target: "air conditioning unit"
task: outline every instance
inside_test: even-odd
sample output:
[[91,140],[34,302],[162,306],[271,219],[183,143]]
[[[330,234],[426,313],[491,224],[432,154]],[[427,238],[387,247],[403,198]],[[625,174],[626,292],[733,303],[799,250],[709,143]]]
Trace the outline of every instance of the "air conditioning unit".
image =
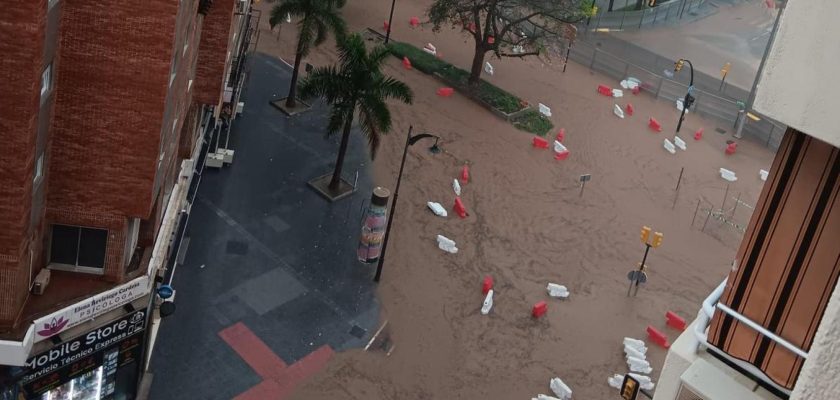
[[46,289],[49,283],[50,279],[50,270],[45,268],[39,272],[35,278],[32,290],[33,295],[42,295]]

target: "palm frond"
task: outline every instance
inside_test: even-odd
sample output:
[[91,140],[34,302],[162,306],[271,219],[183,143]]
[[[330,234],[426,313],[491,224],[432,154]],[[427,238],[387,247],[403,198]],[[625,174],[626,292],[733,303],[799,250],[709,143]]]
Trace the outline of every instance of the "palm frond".
[[395,99],[407,104],[413,104],[413,93],[409,86],[402,82],[390,77],[386,77],[377,82],[376,86],[379,97],[380,96],[384,99]]
[[[379,129],[379,121],[372,111],[364,107],[359,107],[359,125],[366,138],[367,139],[370,151],[371,159],[375,159],[380,143],[380,132],[384,132]],[[388,114],[388,122],[390,125],[390,114]],[[387,107],[385,107],[385,111],[387,112]]]
[[326,67],[318,67],[308,74],[299,84],[299,95],[303,98],[308,98],[321,97],[330,104],[342,103],[346,99],[352,96],[352,88],[349,81],[344,77],[342,73],[333,66]]
[[277,25],[284,21],[287,14],[297,17],[304,17],[308,8],[309,0],[283,0],[282,2],[272,7],[270,14],[269,22],[272,29]]

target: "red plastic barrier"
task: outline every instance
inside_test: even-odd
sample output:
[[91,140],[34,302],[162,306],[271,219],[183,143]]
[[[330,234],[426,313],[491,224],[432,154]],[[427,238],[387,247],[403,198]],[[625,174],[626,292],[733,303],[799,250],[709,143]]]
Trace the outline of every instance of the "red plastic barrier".
[[599,94],[609,97],[613,96],[611,88],[605,85],[599,85],[597,90]]
[[532,312],[532,316],[535,318],[539,318],[546,314],[547,310],[547,303],[544,301],[540,301],[533,306]]
[[467,164],[462,167],[460,179],[464,185],[465,184],[468,183],[469,179],[469,168]]
[[654,118],[650,116],[649,123],[649,127],[653,130],[657,132],[661,132],[662,130],[661,124]]
[[556,136],[556,140],[562,143],[564,141],[565,137],[565,129],[563,128],[561,128],[557,134]]
[[419,18],[417,17],[411,17],[409,21],[409,23],[411,27],[415,27],[419,26],[420,22]]
[[402,63],[405,69],[411,70],[412,68],[412,66],[410,60],[409,61],[408,57],[404,57]]
[[641,87],[642,86],[638,85],[631,90],[632,92],[632,94],[637,95],[640,93]]
[[703,134],[704,130],[703,128],[699,128],[694,134],[694,138],[695,140],[699,140],[702,139]]
[[542,149],[548,149],[549,145],[547,140],[543,138],[536,136],[534,136],[532,141],[533,147],[534,147]]
[[628,116],[632,116],[634,111],[634,108],[631,103],[628,103],[626,107],[626,111]]
[[442,97],[449,97],[454,93],[454,89],[450,87],[445,87],[437,90],[436,94]]
[[725,153],[728,155],[734,154],[736,152],[737,148],[737,143],[735,142],[731,142],[733,143],[728,144],[725,150]]
[[559,160],[561,161],[567,159],[570,153],[567,149],[566,151],[560,152],[555,153],[555,157],[554,155],[555,160]]
[[670,343],[668,342],[667,337],[663,333],[649,325],[646,330],[648,335],[648,338],[656,344],[666,349],[670,347]]
[[484,277],[482,285],[482,293],[486,295],[493,287],[494,282],[492,276],[488,275]]
[[487,39],[487,43],[490,44],[494,44],[495,42],[495,38],[493,36],[489,36]]
[[388,22],[386,21],[384,22],[383,23],[383,29],[385,32],[389,32],[390,31],[390,27]]
[[473,34],[476,30],[476,24],[474,23],[470,23],[468,26],[468,31],[473,32]]
[[684,319],[675,313],[671,311],[667,311],[665,316],[667,325],[671,327],[682,331],[686,329],[687,325],[685,319]]
[[460,218],[465,218],[469,215],[468,214],[464,205],[460,197],[456,197],[454,206],[453,207],[454,211],[458,214]]

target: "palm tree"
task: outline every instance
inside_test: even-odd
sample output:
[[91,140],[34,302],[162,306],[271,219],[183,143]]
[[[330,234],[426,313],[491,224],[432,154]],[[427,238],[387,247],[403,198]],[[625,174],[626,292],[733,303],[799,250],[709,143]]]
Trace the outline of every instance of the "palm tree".
[[353,34],[338,42],[339,64],[334,66],[316,68],[301,83],[300,91],[303,98],[322,97],[332,106],[327,129],[328,136],[342,130],[342,137],[335,169],[329,185],[330,191],[335,192],[339,189],[342,168],[354,117],[358,115],[360,127],[370,146],[371,158],[375,158],[381,135],[389,131],[392,124],[390,111],[385,101],[389,99],[396,99],[411,105],[413,96],[411,89],[402,82],[384,75],[381,68],[389,54],[388,48],[379,45],[368,52],[361,35]]
[[346,29],[346,24],[339,14],[339,9],[345,5],[346,0],[282,0],[272,8],[269,22],[272,29],[288,15],[302,18],[298,23],[299,35],[289,93],[287,97],[286,108],[296,108],[296,89],[300,66],[302,58],[308,55],[311,49],[321,44],[327,39],[329,32],[333,33],[337,39],[345,35]]

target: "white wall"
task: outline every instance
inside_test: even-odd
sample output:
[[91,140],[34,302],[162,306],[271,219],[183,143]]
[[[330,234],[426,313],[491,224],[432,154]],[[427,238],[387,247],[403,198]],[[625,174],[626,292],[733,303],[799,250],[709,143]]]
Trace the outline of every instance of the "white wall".
[[840,147],[840,111],[840,38],[840,25],[837,20],[840,15],[840,0],[789,0],[782,14],[778,31],[758,85],[754,107],[758,111],[811,136]]
[[791,400],[835,400],[840,399],[840,344],[840,293],[836,286],[817,331],[806,361],[792,393]]

